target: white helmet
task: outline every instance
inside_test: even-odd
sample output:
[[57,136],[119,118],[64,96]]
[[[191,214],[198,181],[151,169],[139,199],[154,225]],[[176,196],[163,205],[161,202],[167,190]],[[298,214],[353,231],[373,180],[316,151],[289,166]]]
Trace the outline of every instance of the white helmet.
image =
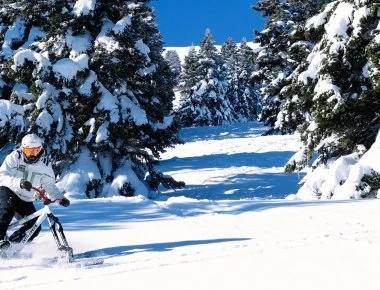
[[43,141],[41,138],[34,134],[29,134],[24,136],[21,142],[21,150],[27,162],[32,163],[37,161],[41,155],[43,150]]

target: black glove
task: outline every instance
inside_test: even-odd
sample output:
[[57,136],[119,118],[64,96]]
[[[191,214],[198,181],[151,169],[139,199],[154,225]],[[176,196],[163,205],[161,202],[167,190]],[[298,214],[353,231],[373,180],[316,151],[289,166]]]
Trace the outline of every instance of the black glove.
[[45,205],[48,205],[52,203],[53,202],[49,199],[47,199],[43,201],[44,206]]
[[59,203],[61,206],[68,207],[70,204],[70,200],[68,200],[68,199],[64,197],[64,198],[59,201]]
[[21,179],[20,184],[20,188],[29,191],[32,189],[32,183],[27,180],[23,179]]

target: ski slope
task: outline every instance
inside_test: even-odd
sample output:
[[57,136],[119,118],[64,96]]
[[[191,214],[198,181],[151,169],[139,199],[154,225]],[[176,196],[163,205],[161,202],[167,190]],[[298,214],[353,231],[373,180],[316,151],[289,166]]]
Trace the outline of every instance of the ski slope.
[[183,130],[181,134],[186,143],[169,150],[162,156],[161,170],[188,184],[186,188],[175,192],[165,191],[155,201],[139,196],[128,198],[117,197],[92,200],[76,199],[68,209],[53,205],[51,209],[60,219],[64,227],[66,236],[75,253],[105,258],[105,264],[91,267],[76,267],[62,263],[50,264],[45,259],[57,255],[54,242],[46,224],[40,236],[20,254],[19,258],[0,261],[0,289],[93,289],[174,290],[271,289],[275,290],[378,289],[380,278],[378,264],[380,257],[378,246],[380,242],[380,200],[300,201],[283,199],[288,195],[297,191],[297,182],[303,177],[296,174],[287,175],[282,172],[282,166],[300,145],[296,136],[260,136],[264,129],[256,123],[206,128],[191,128]]

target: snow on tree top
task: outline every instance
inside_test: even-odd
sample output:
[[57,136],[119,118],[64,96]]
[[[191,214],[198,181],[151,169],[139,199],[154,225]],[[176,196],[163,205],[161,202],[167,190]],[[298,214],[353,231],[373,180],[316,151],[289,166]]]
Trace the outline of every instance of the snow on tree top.
[[116,23],[112,30],[115,34],[120,34],[125,30],[126,26],[131,25],[131,16],[128,16],[124,17]]
[[35,52],[34,51],[29,49],[25,49],[16,53],[14,56],[14,66],[12,66],[12,69],[16,71],[17,67],[22,66],[23,66],[26,60],[28,60],[34,63],[38,64],[37,67],[38,71],[44,71],[47,67],[51,66],[49,59],[42,54]]
[[88,62],[89,58],[87,54],[83,54],[74,59],[64,58],[56,62],[53,66],[53,71],[68,80],[71,80],[76,77],[77,73],[87,68],[88,68]]
[[136,125],[140,126],[148,123],[148,120],[145,111],[143,110],[137,105],[129,98],[127,96],[123,95],[124,96],[120,96],[120,104],[122,112],[122,117],[126,119],[127,118],[131,119]]
[[73,13],[74,15],[79,16],[84,15],[88,15],[90,12],[94,10],[96,2],[96,0],[77,0],[74,6]]
[[352,19],[352,15],[354,8],[353,4],[342,2],[337,7],[334,13],[331,17],[329,21],[325,26],[326,34],[327,32],[327,37],[331,40],[335,38],[336,36],[340,36],[344,38],[346,41],[349,37],[347,33],[347,29],[349,24],[350,26]]
[[150,59],[148,55],[150,52],[150,50],[148,46],[141,40],[141,39],[137,41],[135,45],[135,48],[139,50],[141,53],[145,55],[148,62],[150,61]]
[[20,41],[23,39],[25,32],[25,23],[23,20],[17,19],[11,27],[6,31],[5,36],[5,40],[2,47],[5,57],[9,57],[13,54],[13,50],[11,49],[11,45],[14,40],[16,40]]
[[90,71],[89,75],[83,84],[80,86],[79,91],[82,95],[89,96],[87,97],[91,96],[91,88],[93,83],[97,82],[97,76],[94,71]]
[[112,37],[108,36],[108,32],[112,30],[114,26],[115,26],[113,22],[107,18],[106,18],[104,19],[103,20],[103,25],[101,30],[95,41],[95,46],[103,46],[106,50],[111,52],[120,47],[119,43]]
[[69,30],[69,31],[66,36],[66,41],[67,45],[71,48],[70,56],[73,58],[77,57],[79,55],[87,52],[87,50],[91,49],[92,46],[91,41],[91,36],[89,31],[84,32],[78,35],[73,36],[72,34],[72,30]]
[[353,35],[358,36],[361,29],[360,23],[364,17],[365,18],[369,16],[370,10],[368,7],[360,7],[360,8],[354,11],[354,18],[352,24],[352,25],[354,28]]
[[8,121],[12,118],[14,119],[13,115],[16,113],[17,114],[22,115],[24,114],[24,110],[22,106],[14,104],[11,102],[7,100],[2,100],[1,98],[0,103],[0,125],[1,127],[5,126]]
[[321,12],[321,13],[314,16],[310,18],[306,21],[306,25],[305,26],[306,28],[315,27],[315,28],[325,24],[326,23],[327,13],[326,11]]
[[110,113],[110,121],[113,123],[117,123],[120,119],[118,111],[118,103],[119,103],[116,97],[111,93],[100,83],[99,84],[100,90],[102,94],[101,99],[99,103],[96,108],[97,110],[102,111],[109,111]]

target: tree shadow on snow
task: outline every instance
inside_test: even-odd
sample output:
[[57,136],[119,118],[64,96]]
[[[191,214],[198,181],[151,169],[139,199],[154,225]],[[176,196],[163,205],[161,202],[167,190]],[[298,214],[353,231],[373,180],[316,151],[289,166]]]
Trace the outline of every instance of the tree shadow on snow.
[[[210,169],[216,172],[208,181],[207,179],[207,184],[201,185],[186,184],[186,188],[173,191],[163,191],[165,197],[174,197],[183,196],[198,199],[227,200],[253,199],[255,198],[276,199],[283,198],[298,191],[298,183],[304,175],[304,173],[295,173],[287,174],[283,172],[275,172],[287,162],[294,152],[283,152],[252,153],[220,154],[201,156],[195,157],[181,158],[178,163],[176,158],[163,161],[160,168],[163,172],[168,171],[192,170],[197,171]],[[223,170],[226,169],[231,168],[229,176],[222,170],[220,177],[216,175],[219,168]],[[243,173],[245,167],[256,173]],[[253,169],[257,166],[257,170]]]
[[268,128],[264,127],[262,123],[257,122],[253,121],[254,122],[248,122],[216,126],[202,127],[194,127],[182,128],[179,135],[181,139],[187,142],[201,141],[212,140],[218,140],[238,138],[249,138],[253,136],[260,136],[267,132]]
[[134,245],[121,246],[105,248],[89,251],[74,255],[74,258],[80,259],[81,258],[97,257],[102,258],[107,258],[124,256],[133,254],[139,252],[163,252],[170,251],[176,248],[189,246],[202,245],[221,243],[243,241],[250,240],[250,238],[227,238],[223,239],[217,239],[195,240],[191,240],[171,242]]
[[165,193],[166,198],[183,196],[185,197],[197,199],[224,200],[261,199],[283,199],[288,195],[297,192],[298,186],[297,184],[301,178],[300,175],[295,174],[275,173],[265,174],[238,174],[225,178],[223,184],[188,185],[183,189],[182,189]]
[[178,158],[179,157],[173,157],[173,158],[161,161],[159,168],[163,171],[173,171],[186,169],[190,170],[194,170],[210,168],[214,169],[219,168],[239,167],[246,166],[255,167],[264,169],[270,167],[283,167],[293,154],[295,153],[290,151],[283,151],[279,152],[247,153],[223,154],[215,154],[199,156]]

